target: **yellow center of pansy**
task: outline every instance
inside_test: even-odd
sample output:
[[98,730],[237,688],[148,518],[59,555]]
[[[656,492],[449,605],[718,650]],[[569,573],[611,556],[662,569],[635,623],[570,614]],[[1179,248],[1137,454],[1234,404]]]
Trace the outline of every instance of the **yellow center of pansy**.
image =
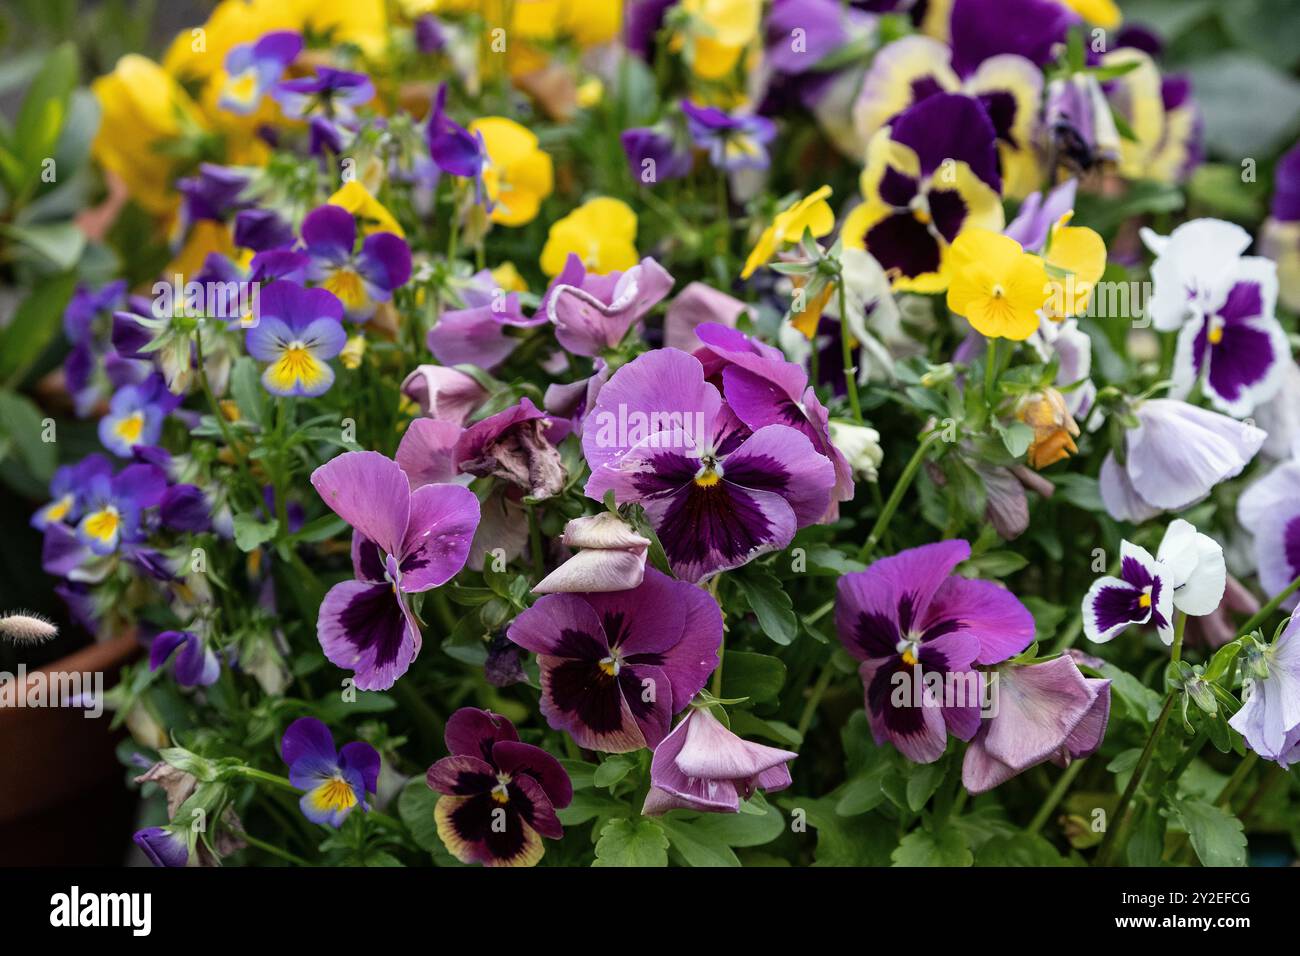
[[143,432],[145,417],[143,411],[135,411],[119,420],[114,427],[114,433],[127,444],[132,445],[138,443]]
[[120,521],[119,513],[116,508],[109,506],[88,516],[85,525],[86,533],[96,540],[103,542],[111,541],[116,534]]
[[491,791],[491,796],[494,802],[505,805],[509,802],[509,793],[508,788],[512,778],[507,774],[502,773],[497,776],[497,782]]
[[1149,588],[1144,589],[1138,601],[1140,607],[1145,608],[1150,608],[1152,605],[1151,589]]
[[252,101],[257,89],[257,76],[255,71],[250,69],[231,79],[226,89],[227,95],[238,102],[246,104]]
[[359,275],[351,269],[342,268],[335,271],[324,283],[324,287],[338,297],[348,311],[356,310],[365,304],[367,300],[365,287]]
[[706,488],[712,488],[720,483],[722,476],[721,468],[716,462],[706,462],[699,470],[694,479],[694,483],[697,487]]
[[301,341],[293,341],[285,350],[269,370],[268,380],[279,390],[286,391],[293,388],[299,382],[308,387],[320,381],[323,366]]
[[61,521],[70,512],[73,500],[71,495],[65,495],[46,506],[45,518],[50,521]]
[[323,807],[335,811],[349,809],[356,805],[357,801],[356,795],[351,785],[340,776],[336,775],[321,785],[318,789],[316,802]]
[[1207,339],[1211,345],[1217,345],[1222,342],[1224,335],[1224,325],[1222,321],[1216,317],[1211,319],[1207,335]]

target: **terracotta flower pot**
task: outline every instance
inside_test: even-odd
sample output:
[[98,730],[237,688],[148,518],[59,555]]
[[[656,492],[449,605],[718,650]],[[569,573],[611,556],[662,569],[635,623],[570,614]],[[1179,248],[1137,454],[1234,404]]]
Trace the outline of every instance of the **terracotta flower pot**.
[[[114,754],[121,733],[109,733],[110,712],[89,719],[80,708],[66,707],[0,707],[0,849],[0,866],[91,864],[120,864],[129,843],[135,799],[124,783],[126,773]],[[122,666],[139,652],[139,644],[131,634],[86,647],[26,676],[29,688],[41,673],[102,673],[105,691],[115,684]]]

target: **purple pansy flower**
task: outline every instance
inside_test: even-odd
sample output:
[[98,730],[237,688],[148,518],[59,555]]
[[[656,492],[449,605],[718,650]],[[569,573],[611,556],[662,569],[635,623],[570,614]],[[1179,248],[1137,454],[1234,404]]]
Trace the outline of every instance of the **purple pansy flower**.
[[998,708],[996,714],[983,719],[963,758],[962,781],[969,793],[982,793],[1047,760],[1064,767],[1095,752],[1102,742],[1109,717],[1110,680],[1086,678],[1070,656],[1062,656],[1048,661],[1024,666],[1012,665],[997,669]]
[[1229,719],[1230,725],[1245,737],[1248,747],[1265,759],[1275,761],[1285,768],[1300,760],[1300,640],[1295,636],[1300,627],[1300,616],[1293,615],[1275,643],[1266,647],[1253,644],[1247,648],[1245,666],[1247,680],[1243,690],[1243,707]]
[[602,388],[582,430],[583,450],[592,471],[584,492],[597,501],[612,490],[618,503],[641,502],[677,576],[692,582],[744,564],[759,554],[786,547],[798,529],[818,522],[829,508],[836,470],[801,431],[783,424],[768,424],[746,435],[747,430],[723,403],[716,387],[705,380],[705,369],[698,358],[670,348],[644,354],[618,370]]
[[198,635],[189,631],[165,631],[155,637],[150,647],[150,671],[158,671],[175,655],[173,674],[177,684],[182,687],[209,686],[217,681],[220,675],[220,664],[215,654]]
[[224,64],[228,79],[220,95],[219,104],[222,108],[241,115],[249,115],[257,109],[265,93],[279,81],[288,65],[298,56],[303,46],[302,35],[291,31],[275,31],[265,34],[253,43],[238,44],[228,51]]
[[538,310],[554,325],[557,342],[572,354],[584,356],[597,356],[618,346],[629,332],[672,289],[673,279],[654,259],[648,257],[625,272],[615,271],[603,275],[588,272],[579,256],[570,253],[561,272],[551,283]]
[[1113,114],[1095,73],[1075,73],[1051,80],[1048,86],[1044,115],[1058,163],[1076,174],[1090,171],[1099,166],[1118,162],[1121,142]]
[[63,320],[65,335],[72,347],[64,364],[65,381],[78,417],[88,417],[102,399],[118,388],[143,381],[151,371],[151,363],[146,356],[120,355],[113,342],[114,312],[128,304],[126,281],[108,283],[96,291],[80,285],[69,301]]
[[799,75],[812,70],[828,55],[847,46],[855,37],[868,34],[875,22],[869,14],[835,0],[776,0],[764,20],[765,40],[765,63],[780,73]]
[[200,533],[210,530],[212,526],[211,505],[205,493],[196,485],[185,483],[169,486],[162,499],[159,511],[160,519],[165,527],[181,532]]
[[930,764],[945,753],[948,732],[967,741],[979,730],[983,675],[974,667],[999,663],[1023,651],[1034,639],[1034,622],[1030,613],[1012,593],[994,582],[968,579],[952,573],[955,567],[970,556],[970,545],[964,540],[950,540],[911,549],[873,563],[867,570],[840,577],[836,607],[838,637],[851,655],[859,660],[868,717],[876,744],[891,742],[908,760]]
[[[1278,594],[1300,575],[1300,460],[1294,459],[1279,465],[1245,490],[1238,502],[1237,516],[1242,526],[1254,536],[1254,554],[1261,586],[1269,596]],[[1286,601],[1286,606],[1295,607],[1299,598],[1293,595]]]
[[1119,577],[1105,576],[1094,581],[1083,601],[1083,619],[1084,633],[1090,640],[1100,643],[1108,642],[1132,625],[1153,624],[1164,644],[1172,644],[1174,637],[1173,601],[1175,586],[1170,569],[1144,549],[1127,541],[1121,543]]
[[366,74],[319,66],[314,77],[300,78],[280,81],[272,87],[272,96],[280,105],[285,115],[293,119],[305,119],[318,116],[349,127],[355,123],[355,110],[375,98],[374,84]]
[[1081,22],[1078,15],[1057,0],[954,0],[949,18],[953,66],[959,75],[966,76],[989,58],[1002,54],[1015,54],[1028,60],[1038,67],[1045,67],[1056,59],[1058,45],[1063,43],[1070,28]]
[[275,210],[256,208],[242,209],[236,214],[233,227],[233,241],[236,246],[260,252],[290,246],[295,242],[295,235],[292,225]]
[[644,815],[657,816],[675,808],[704,812],[737,813],[741,798],[748,799],[757,790],[775,792],[789,787],[792,781],[787,763],[797,757],[796,753],[743,740],[728,729],[706,708],[693,707],[677,726],[655,749],[651,767],[651,788],[646,797],[642,811]]
[[541,710],[552,728],[567,731],[581,747],[619,754],[656,746],[668,733],[673,714],[687,707],[715,668],[722,635],[722,615],[714,599],[700,588],[647,568],[640,586],[621,592],[546,595],[517,617],[506,633],[512,642],[537,654],[542,689]]
[[402,383],[401,390],[404,395],[418,406],[424,416],[462,426],[469,417],[488,397],[487,391],[473,377],[456,369],[440,365],[422,364],[410,373]]
[[247,173],[234,168],[211,163],[200,163],[196,175],[179,179],[176,183],[176,189],[181,194],[182,200],[177,229],[179,235],[184,236],[192,223],[203,220],[226,222],[237,212],[251,205],[250,201],[240,198],[250,181]]
[[649,186],[684,177],[690,173],[693,163],[689,149],[684,149],[670,131],[661,127],[646,127],[625,129],[620,136],[620,141],[628,162],[630,173],[635,182]]
[[785,361],[784,356],[770,347],[756,342],[733,328],[718,323],[703,323],[694,332],[704,347],[695,353],[704,365],[709,379],[720,384],[727,407],[751,432],[770,424],[788,425],[805,434],[818,452],[832,463],[835,471],[835,485],[825,519],[831,521],[838,519],[840,502],[852,500],[854,493],[852,470],[844,455],[831,441],[828,410],[821,403],[801,366]]
[[508,334],[510,328],[526,328],[543,324],[547,319],[541,310],[533,317],[526,317],[521,310],[518,293],[507,293],[497,285],[489,271],[483,270],[473,276],[459,292],[463,307],[443,312],[425,340],[431,352],[444,365],[470,364],[489,370],[505,361],[518,345],[519,340]]
[[308,278],[335,295],[343,305],[348,318],[363,321],[373,313],[377,303],[391,300],[393,290],[406,283],[411,273],[411,253],[406,241],[393,233],[377,232],[367,235],[358,251],[356,221],[351,213],[339,206],[325,205],[316,208],[305,217],[301,228],[302,244],[311,262]]
[[1134,411],[1138,426],[1125,432],[1123,464],[1113,451],[1106,455],[1099,476],[1100,493],[1109,513],[1116,519],[1141,523],[1163,510],[1180,511],[1205,498],[1216,485],[1241,473],[1262,446],[1266,433],[1247,422],[1238,422],[1226,416],[1173,399],[1149,399],[1138,405]]
[[260,321],[246,331],[246,348],[252,357],[268,364],[262,375],[263,386],[273,394],[281,396],[318,396],[328,390],[334,381],[334,372],[327,361],[338,355],[346,343],[346,334],[342,326],[343,308],[337,297],[327,290],[318,288],[306,289],[290,281],[276,281],[260,291]]
[[711,163],[718,169],[730,172],[743,169],[765,169],[769,163],[767,144],[775,137],[775,127],[771,120],[758,115],[729,114],[715,107],[698,106],[688,100],[682,100],[681,107],[686,116],[689,132],[696,146],[708,151]]
[[300,807],[305,817],[312,822],[338,828],[355,807],[370,810],[366,795],[376,793],[381,762],[379,753],[369,743],[358,741],[347,744],[337,751],[329,728],[317,718],[305,717],[294,721],[285,731],[281,743],[281,757],[289,767],[289,779],[294,786],[305,792],[300,800]]
[[439,88],[427,127],[427,138],[430,155],[439,170],[461,177],[479,180],[485,161],[485,149],[481,135],[475,135],[448,117],[445,110],[447,86],[444,82]]
[[111,476],[112,466],[108,459],[101,454],[93,453],[76,464],[61,466],[55,472],[52,478],[49,491],[51,500],[34,512],[30,524],[41,531],[54,522],[75,527],[81,517],[88,498],[88,492],[96,475]]
[[98,435],[105,448],[119,457],[131,457],[136,447],[156,445],[160,437],[164,419],[178,406],[180,398],[169,390],[162,375],[154,372],[141,384],[124,386],[111,399],[108,412],[98,423]]
[[188,865],[190,853],[188,838],[184,828],[169,826],[165,827],[148,827],[135,832],[132,839],[155,867],[184,867]]
[[429,787],[440,795],[434,813],[439,836],[450,853],[462,862],[494,866],[534,866],[544,853],[541,837],[560,839],[564,831],[555,811],[568,806],[573,796],[572,782],[560,763],[542,748],[520,742],[514,726],[506,717],[466,706],[453,713],[446,723],[445,740],[450,755],[431,765],[425,778]]
[[92,476],[87,487],[82,516],[77,526],[77,539],[97,556],[114,553],[122,542],[132,543],[140,539],[142,511],[160,503],[167,485],[163,471],[152,464],[132,464],[114,476],[100,470]]
[[427,485],[412,491],[408,478],[397,463],[376,452],[346,452],[314,470],[310,480],[326,504],[353,527],[352,556],[355,579],[333,586],[321,604],[317,627],[319,640],[327,658],[338,666],[355,671],[356,686],[367,691],[391,688],[418,653],[423,638],[403,595],[425,591],[445,583],[463,568],[479,517],[478,501],[470,490],[456,485]]

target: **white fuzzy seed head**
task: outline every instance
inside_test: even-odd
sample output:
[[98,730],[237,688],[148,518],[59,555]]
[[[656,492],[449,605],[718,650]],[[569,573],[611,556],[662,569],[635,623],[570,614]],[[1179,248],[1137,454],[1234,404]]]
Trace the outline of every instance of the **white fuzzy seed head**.
[[34,612],[20,610],[0,615],[0,635],[18,644],[28,644],[41,643],[52,639],[58,634],[58,628],[53,622]]

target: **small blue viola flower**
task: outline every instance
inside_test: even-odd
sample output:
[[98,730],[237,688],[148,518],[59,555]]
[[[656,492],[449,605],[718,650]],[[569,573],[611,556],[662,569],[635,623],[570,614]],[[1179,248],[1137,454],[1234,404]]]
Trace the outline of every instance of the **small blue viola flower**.
[[178,397],[169,391],[162,376],[154,372],[144,383],[123,387],[112,398],[108,413],[99,421],[98,432],[102,444],[115,455],[126,458],[132,457],[135,448],[156,445],[160,437],[163,423],[167,415],[178,405]]
[[273,86],[271,94],[287,117],[295,119],[309,119],[315,116],[322,116],[335,122],[351,126],[355,121],[355,110],[375,97],[375,88],[367,74],[340,70],[323,66],[318,68],[315,76],[281,81]]
[[294,786],[305,791],[299,803],[303,813],[310,821],[338,828],[357,805],[368,812],[367,795],[375,793],[380,766],[380,755],[370,744],[360,741],[347,744],[340,750],[336,750],[333,738],[327,726],[317,718],[305,717],[294,721],[284,732],[281,747],[282,758],[289,767],[289,777]]
[[692,156],[689,148],[683,148],[669,130],[660,127],[629,128],[621,133],[620,140],[634,180],[649,187],[661,182],[682,178],[689,174],[692,168]]
[[335,375],[327,361],[338,355],[346,343],[346,334],[342,326],[343,308],[338,298],[324,288],[305,289],[293,282],[277,281],[262,289],[260,295],[260,318],[257,325],[246,331],[246,346],[249,354],[259,361],[269,363],[262,376],[263,385],[271,393],[280,396],[318,396],[330,389]]
[[714,107],[697,106],[688,100],[683,100],[680,105],[686,117],[691,136],[697,146],[708,151],[713,165],[717,168],[728,172],[748,168],[762,169],[768,167],[769,159],[766,146],[775,136],[775,127],[769,119],[756,115],[732,115]]
[[86,502],[86,493],[95,475],[110,475],[112,470],[109,460],[96,452],[76,464],[63,466],[56,470],[51,481],[50,490],[51,500],[35,512],[30,525],[42,531],[51,524],[58,523],[75,525],[79,519]]
[[173,675],[178,685],[182,687],[209,686],[216,682],[220,675],[220,664],[214,652],[206,646],[199,636],[189,631],[164,631],[154,638],[150,648],[150,669],[155,672],[159,670],[174,656]]
[[277,212],[267,209],[251,208],[238,211],[234,221],[233,238],[236,246],[253,250],[259,252],[291,246],[295,238],[292,225]]
[[184,236],[192,223],[202,220],[227,221],[238,211],[252,204],[249,200],[241,198],[249,183],[249,175],[234,168],[203,162],[195,175],[177,180],[176,187],[182,198],[181,211],[178,221],[178,235]]
[[116,281],[97,289],[81,286],[75,291],[64,313],[64,331],[71,348],[64,365],[65,383],[74,403],[77,416],[83,418],[89,416],[100,402],[116,388],[141,381],[149,373],[150,363],[119,354],[111,340],[114,311],[128,305],[126,281]]
[[228,51],[224,64],[228,79],[219,98],[219,107],[241,115],[249,115],[257,109],[267,91],[280,80],[286,68],[301,52],[303,45],[302,37],[298,33],[290,31],[275,31],[264,35],[256,42],[236,45]]
[[155,867],[185,867],[189,859],[189,846],[186,834],[179,828],[169,826],[145,828],[135,832],[132,839]]
[[157,506],[165,493],[167,482],[162,470],[151,464],[133,464],[111,477],[103,472],[95,474],[88,485],[83,513],[77,527],[77,539],[93,553],[102,556],[114,553],[122,542],[134,542],[140,539],[142,513],[148,508]]
[[411,253],[405,241],[393,233],[377,232],[366,236],[358,251],[356,221],[351,213],[339,206],[325,205],[312,210],[304,219],[301,230],[303,244],[310,261],[307,277],[337,297],[349,318],[363,322],[372,315],[377,304],[391,299],[393,290],[407,282],[411,273]]
[[193,484],[181,483],[169,487],[161,500],[159,514],[164,526],[175,531],[195,533],[204,533],[212,528],[211,504],[203,490]]
[[447,87],[444,83],[439,88],[426,132],[431,157],[440,170],[459,177],[479,179],[485,162],[485,149],[481,135],[475,135],[448,117],[445,111]]

